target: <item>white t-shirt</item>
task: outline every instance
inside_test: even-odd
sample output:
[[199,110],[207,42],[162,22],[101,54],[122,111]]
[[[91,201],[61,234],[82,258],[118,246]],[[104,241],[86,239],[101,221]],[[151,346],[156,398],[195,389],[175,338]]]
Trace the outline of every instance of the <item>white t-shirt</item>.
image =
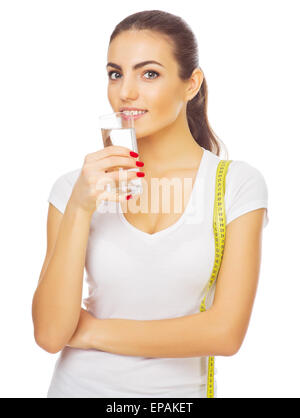
[[[216,171],[220,158],[205,148],[189,202],[184,213],[176,223],[157,233],[149,234],[138,229],[129,223],[124,216],[119,202],[109,202],[108,209],[101,205],[92,215],[86,255],[85,276],[89,289],[88,297],[83,300],[86,309],[99,319],[116,318],[139,320],[155,320],[179,317],[198,313],[204,295],[205,287],[211,276],[215,253],[213,222]],[[147,397],[151,398],[162,397],[206,397],[206,386],[208,357],[174,358],[155,358],[120,355],[93,349],[83,350],[66,346],[59,354],[47,397]],[[245,213],[260,208],[267,208],[268,192],[265,180],[259,170],[243,161],[233,160],[228,168],[225,186],[225,200],[226,224]],[[75,183],[80,173],[79,169],[61,175],[53,185],[48,200],[63,213]],[[215,289],[215,282],[206,300],[206,307],[211,306]],[[266,212],[264,227],[268,222],[268,213]],[[217,393],[215,380],[215,398]]]

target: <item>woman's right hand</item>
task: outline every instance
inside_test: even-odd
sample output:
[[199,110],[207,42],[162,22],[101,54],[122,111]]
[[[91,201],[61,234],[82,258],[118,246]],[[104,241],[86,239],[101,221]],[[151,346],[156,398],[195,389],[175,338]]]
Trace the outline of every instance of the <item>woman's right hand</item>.
[[[128,171],[128,169],[137,168],[136,161],[138,160],[130,155],[131,149],[120,146],[108,146],[98,151],[86,155],[84,161],[80,174],[74,186],[70,199],[73,205],[81,208],[85,211],[91,214],[95,211],[101,200],[121,201],[125,199],[125,196],[106,191],[106,185],[111,183],[112,189],[119,186],[119,182],[127,180],[128,182],[137,177],[136,171]],[[118,170],[119,166],[123,168],[123,172]]]

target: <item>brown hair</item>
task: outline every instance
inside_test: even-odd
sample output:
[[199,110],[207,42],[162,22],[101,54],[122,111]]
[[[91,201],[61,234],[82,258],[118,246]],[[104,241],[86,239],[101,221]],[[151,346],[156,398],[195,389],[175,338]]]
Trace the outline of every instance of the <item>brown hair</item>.
[[[121,21],[115,28],[111,35],[109,43],[121,33],[130,30],[151,30],[159,33],[166,37],[172,48],[173,54],[179,68],[179,77],[183,80],[188,80],[195,68],[200,68],[198,64],[198,48],[195,36],[187,23],[181,17],[159,10],[147,10],[130,15]],[[190,131],[196,142],[201,146],[219,156],[221,149],[220,142],[224,145],[213,131],[209,124],[207,116],[207,108],[208,94],[206,81],[204,77],[201,87],[195,97],[187,103],[187,118]]]

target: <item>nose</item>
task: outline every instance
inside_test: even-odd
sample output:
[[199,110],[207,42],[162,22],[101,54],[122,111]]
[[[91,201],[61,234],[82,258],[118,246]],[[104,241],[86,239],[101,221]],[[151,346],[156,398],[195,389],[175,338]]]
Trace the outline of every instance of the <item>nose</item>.
[[127,80],[123,75],[123,78],[121,82],[120,95],[120,99],[125,101],[130,100],[136,100],[138,96],[138,90],[135,82],[128,78]]

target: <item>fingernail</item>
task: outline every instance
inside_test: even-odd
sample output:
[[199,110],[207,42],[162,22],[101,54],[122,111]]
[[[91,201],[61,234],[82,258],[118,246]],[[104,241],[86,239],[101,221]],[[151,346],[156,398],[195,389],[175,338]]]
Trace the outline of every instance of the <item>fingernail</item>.
[[144,166],[144,163],[139,161],[136,161],[136,165],[140,167]]
[[126,198],[128,200],[133,197],[132,196],[131,194],[129,195],[127,195]]
[[131,156],[136,158],[136,156],[137,158],[139,154],[132,151],[130,151],[130,154]]
[[138,172],[135,174],[139,177],[144,177],[145,175],[145,173],[143,172]]

